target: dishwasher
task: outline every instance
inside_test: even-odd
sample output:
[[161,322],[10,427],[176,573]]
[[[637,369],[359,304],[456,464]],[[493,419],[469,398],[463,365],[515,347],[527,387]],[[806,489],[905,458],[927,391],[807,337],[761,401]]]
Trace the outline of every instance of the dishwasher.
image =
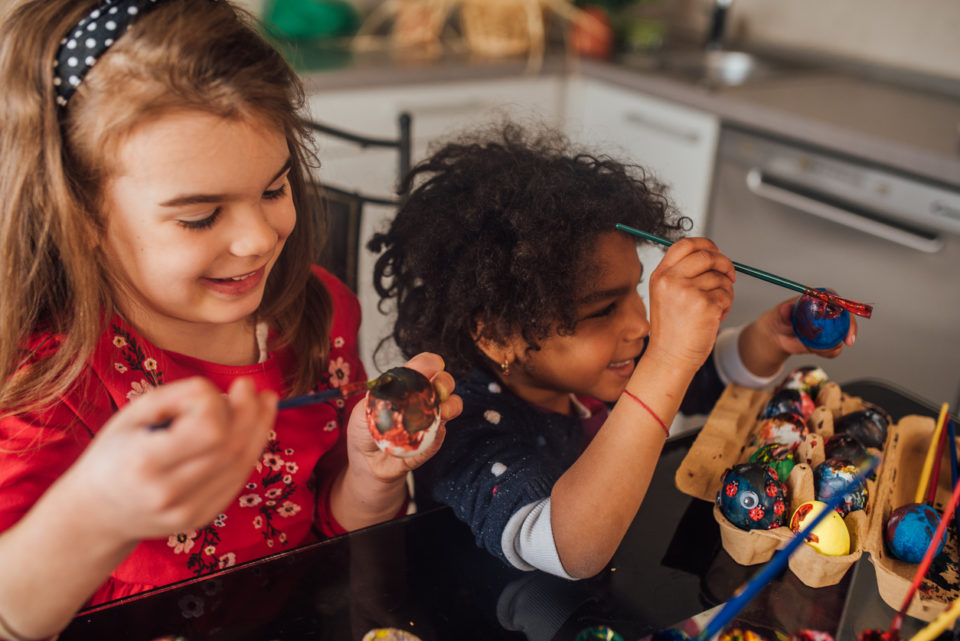
[[[724,128],[720,135],[707,234],[729,258],[810,286],[831,288],[841,296],[874,305],[872,319],[858,318],[857,341],[832,361],[807,354],[789,358],[786,369],[811,364],[819,365],[838,383],[861,378],[888,382],[936,406],[947,401],[954,412],[960,401],[960,190],[941,184],[935,184],[890,169],[737,128]],[[733,307],[724,326],[745,324],[792,294],[771,284],[738,273]]]

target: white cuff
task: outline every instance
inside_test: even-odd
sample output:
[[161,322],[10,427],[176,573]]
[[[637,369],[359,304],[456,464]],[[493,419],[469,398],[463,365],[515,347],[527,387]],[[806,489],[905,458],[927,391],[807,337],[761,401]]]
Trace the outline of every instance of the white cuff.
[[527,571],[537,569],[565,579],[574,580],[564,569],[560,561],[552,532],[550,502],[550,497],[531,503],[521,508],[511,516],[502,534],[501,545],[504,553],[510,563],[516,568]]
[[713,356],[715,365],[720,378],[725,385],[730,383],[753,388],[763,388],[780,378],[783,367],[779,368],[774,374],[766,377],[758,377],[747,369],[740,356],[738,344],[743,327],[727,328],[721,330],[716,341]]

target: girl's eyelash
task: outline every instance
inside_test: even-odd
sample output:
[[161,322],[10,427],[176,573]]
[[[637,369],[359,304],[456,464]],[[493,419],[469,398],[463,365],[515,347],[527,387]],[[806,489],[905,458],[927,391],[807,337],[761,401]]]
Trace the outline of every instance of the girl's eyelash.
[[610,314],[616,308],[616,303],[612,303],[604,308],[594,313],[588,315],[586,318],[596,318],[606,316]]
[[[218,206],[211,215],[203,219],[194,221],[177,221],[181,226],[191,230],[203,230],[211,227],[219,217],[221,210]],[[274,200],[282,198],[286,193],[287,184],[285,181],[279,188],[272,190],[268,190],[263,193],[263,197],[268,200]]]
[[263,195],[265,199],[272,200],[282,198],[286,193],[287,183],[286,181],[278,188],[273,190],[269,190],[265,191]]
[[190,221],[179,220],[178,222],[181,226],[191,230],[202,230],[211,227],[219,217],[222,208],[217,207],[210,216],[207,217],[200,220]]

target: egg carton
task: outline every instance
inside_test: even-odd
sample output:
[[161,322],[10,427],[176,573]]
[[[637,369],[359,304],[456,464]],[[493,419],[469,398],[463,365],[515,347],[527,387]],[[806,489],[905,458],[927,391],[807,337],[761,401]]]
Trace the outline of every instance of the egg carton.
[[[884,453],[885,460],[878,481],[876,507],[870,519],[865,546],[875,569],[879,595],[890,607],[898,611],[902,605],[918,565],[902,561],[890,555],[884,542],[884,530],[891,513],[896,508],[913,502],[930,441],[935,429],[935,419],[925,416],[906,416],[889,430]],[[956,528],[951,525],[947,530],[947,540],[942,551],[935,557],[906,613],[921,620],[930,621],[946,610],[951,602],[960,597],[960,575],[958,571],[958,540]],[[942,513],[952,494],[949,451],[945,449],[940,464],[940,470],[933,507]]]
[[[850,553],[842,556],[827,556],[806,545],[800,546],[789,559],[789,568],[804,585],[816,588],[837,584],[857,560],[866,552],[876,571],[879,592],[884,601],[897,611],[901,607],[917,566],[891,557],[884,548],[883,529],[892,509],[912,501],[934,426],[933,418],[909,415],[889,427],[883,450],[867,449],[874,454],[882,454],[882,462],[874,478],[867,480],[868,501],[865,509],[850,512],[844,519],[850,535]],[[753,389],[731,384],[724,391],[678,469],[675,478],[676,488],[688,495],[714,503],[714,517],[719,526],[724,550],[740,565],[755,565],[767,562],[794,534],[787,526],[767,530],[743,530],[730,523],[715,504],[724,471],[736,464],[746,462],[758,446],[756,432],[762,422],[757,417],[773,395],[773,391]],[[847,394],[833,381],[822,385],[816,400],[817,407],[807,422],[811,435],[797,448],[798,462],[785,481],[789,495],[788,518],[799,505],[814,498],[813,469],[825,460],[824,443],[833,433],[834,422],[838,417],[870,406],[861,399]],[[908,615],[929,621],[945,610],[951,601],[958,597],[957,544],[955,530],[950,528],[951,535],[923,585],[914,598]],[[935,507],[940,510],[951,494],[949,457],[945,451],[936,497]]]
[[[736,464],[746,462],[760,444],[755,434],[761,423],[758,416],[773,395],[772,391],[751,389],[732,384],[727,386],[676,473],[676,486],[684,493],[714,503],[714,517],[719,525],[723,548],[739,565],[763,564],[794,535],[788,526],[766,530],[743,530],[730,523],[715,504],[724,471]],[[861,399],[844,394],[837,384],[829,381],[822,385],[816,400],[817,407],[807,422],[811,433],[797,449],[798,463],[784,481],[788,489],[787,521],[800,504],[814,499],[813,469],[825,460],[824,441],[832,435],[834,418],[866,407]],[[863,554],[876,491],[875,481],[867,480],[868,499],[866,509],[850,512],[844,519],[850,534],[850,553],[842,556],[825,556],[809,546],[801,546],[789,559],[789,568],[805,584],[814,588],[837,584],[849,569]]]

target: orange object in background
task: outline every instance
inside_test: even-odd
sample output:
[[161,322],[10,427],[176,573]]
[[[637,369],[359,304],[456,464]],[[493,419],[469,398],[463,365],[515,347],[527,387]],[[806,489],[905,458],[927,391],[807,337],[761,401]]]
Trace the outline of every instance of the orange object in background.
[[571,24],[569,32],[569,43],[573,50],[582,55],[597,58],[608,58],[613,51],[614,35],[608,12],[602,7],[592,5],[584,7]]

